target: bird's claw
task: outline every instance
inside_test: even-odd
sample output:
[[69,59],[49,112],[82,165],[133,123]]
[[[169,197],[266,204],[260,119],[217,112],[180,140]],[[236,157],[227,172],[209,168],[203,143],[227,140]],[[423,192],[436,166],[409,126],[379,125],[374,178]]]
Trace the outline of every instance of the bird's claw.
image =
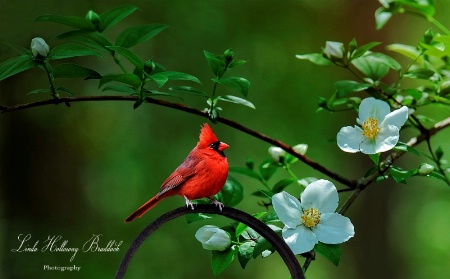
[[221,212],[224,206],[224,204],[216,200],[212,199],[211,198],[211,203],[219,207],[219,209]]
[[184,197],[186,201],[186,207],[190,208],[189,207],[193,210],[194,210],[194,205],[185,195]]

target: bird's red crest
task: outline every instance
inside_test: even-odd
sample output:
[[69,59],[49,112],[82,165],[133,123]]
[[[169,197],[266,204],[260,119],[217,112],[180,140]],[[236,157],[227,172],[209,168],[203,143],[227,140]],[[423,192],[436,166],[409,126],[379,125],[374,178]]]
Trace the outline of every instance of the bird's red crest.
[[211,143],[216,143],[214,142],[220,141],[218,139],[211,128],[207,123],[205,123],[202,128],[200,133],[199,140],[197,147],[202,148],[208,147]]

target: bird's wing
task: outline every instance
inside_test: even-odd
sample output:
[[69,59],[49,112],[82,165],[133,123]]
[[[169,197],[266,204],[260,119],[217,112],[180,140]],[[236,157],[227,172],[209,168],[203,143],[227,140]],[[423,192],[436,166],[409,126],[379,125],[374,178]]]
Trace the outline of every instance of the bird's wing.
[[190,162],[189,158],[178,167],[164,182],[161,186],[160,189],[159,196],[160,196],[169,191],[183,184],[184,183],[195,174],[195,169]]

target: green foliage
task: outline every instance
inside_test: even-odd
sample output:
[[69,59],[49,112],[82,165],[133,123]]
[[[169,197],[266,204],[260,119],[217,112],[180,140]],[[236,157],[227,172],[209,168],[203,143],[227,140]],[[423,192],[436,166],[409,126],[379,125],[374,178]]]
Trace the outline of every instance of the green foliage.
[[244,188],[239,181],[235,179],[231,176],[228,176],[227,180],[223,188],[222,189],[218,194],[218,200],[225,204],[224,205],[228,206],[233,207],[240,203],[243,200],[244,196]]
[[238,251],[233,247],[230,248],[224,251],[213,251],[212,261],[211,263],[213,272],[215,276],[219,275],[222,272],[232,263],[235,258]]
[[116,40],[116,46],[120,46],[125,48],[129,48],[136,45],[144,42],[152,38],[168,27],[167,25],[161,24],[146,24],[148,25],[136,26],[130,27],[119,34]]
[[235,60],[234,56],[234,52],[229,49],[224,51],[224,55],[217,55],[204,50],[204,55],[211,70],[215,76],[212,80],[214,83],[213,93],[207,98],[207,102],[208,106],[205,110],[213,121],[216,121],[222,108],[217,105],[219,101],[223,101],[241,105],[255,109],[255,106],[250,101],[233,95],[226,95],[216,96],[216,89],[219,84],[230,88],[240,93],[247,98],[250,85],[250,82],[246,79],[242,77],[228,77],[224,78],[223,76],[231,69],[247,62],[244,60]]
[[321,254],[335,265],[338,266],[341,258],[341,248],[339,244],[327,244],[319,242],[315,245],[314,250]]

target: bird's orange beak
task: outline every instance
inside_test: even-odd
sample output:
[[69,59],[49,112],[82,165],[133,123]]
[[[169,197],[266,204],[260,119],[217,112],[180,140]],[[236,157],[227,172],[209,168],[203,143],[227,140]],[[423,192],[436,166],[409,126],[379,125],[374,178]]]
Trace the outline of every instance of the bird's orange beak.
[[229,147],[229,145],[223,142],[220,142],[218,149],[219,151],[223,151]]

